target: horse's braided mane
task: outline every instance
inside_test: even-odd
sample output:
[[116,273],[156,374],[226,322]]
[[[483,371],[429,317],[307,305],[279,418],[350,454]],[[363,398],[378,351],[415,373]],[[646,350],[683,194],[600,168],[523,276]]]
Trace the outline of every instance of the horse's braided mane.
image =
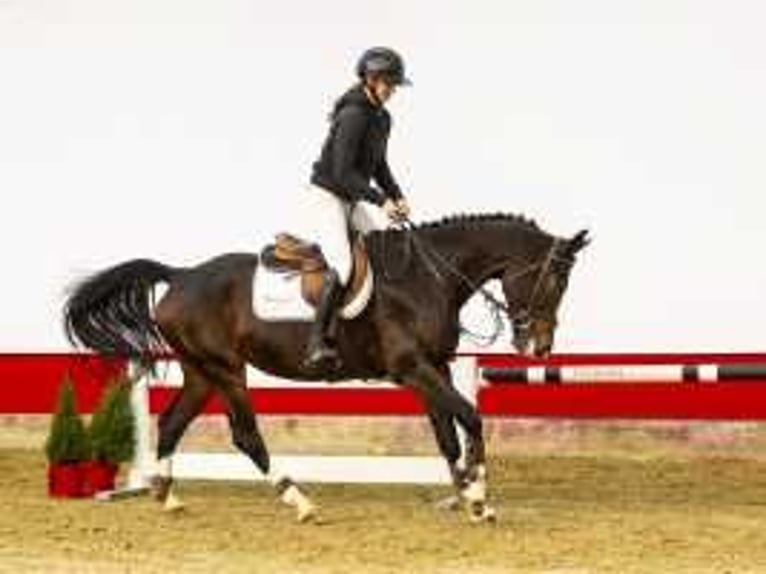
[[[510,225],[541,231],[538,225],[533,219],[525,217],[523,214],[512,214],[499,212],[496,213],[460,214],[445,216],[440,219],[416,224],[413,229],[420,230],[461,229],[469,229],[475,226],[482,226],[487,224]],[[394,228],[385,231],[384,233],[391,234],[397,234],[403,230]]]
[[496,223],[501,224],[510,224],[539,229],[538,225],[533,219],[527,218],[522,214],[513,214],[499,212],[495,213],[461,214],[446,216],[436,221],[419,224],[416,228],[425,229],[430,229],[448,227],[469,227],[476,224]]

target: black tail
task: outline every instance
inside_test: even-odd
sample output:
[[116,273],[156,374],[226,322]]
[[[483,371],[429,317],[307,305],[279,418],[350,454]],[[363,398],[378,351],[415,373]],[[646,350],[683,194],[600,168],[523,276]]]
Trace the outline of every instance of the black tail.
[[178,270],[151,260],[138,259],[126,262],[88,277],[77,285],[65,303],[63,320],[66,336],[74,346],[81,346],[103,354],[140,360],[144,364],[151,364],[153,356],[168,349],[151,315],[151,297],[153,286],[159,281],[169,281]]

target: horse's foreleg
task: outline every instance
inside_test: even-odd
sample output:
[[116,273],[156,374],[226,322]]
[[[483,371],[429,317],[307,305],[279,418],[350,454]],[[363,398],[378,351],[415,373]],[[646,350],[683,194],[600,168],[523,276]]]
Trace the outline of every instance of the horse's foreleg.
[[[465,485],[465,465],[460,460],[462,453],[461,442],[458,436],[455,418],[440,408],[430,408],[427,413],[441,454],[447,461],[453,483],[459,492]],[[437,369],[445,385],[452,387],[452,376],[448,366],[444,366]]]
[[430,409],[428,413],[429,420],[433,429],[437,444],[442,455],[446,459],[455,483],[457,487],[460,480],[459,475],[461,474],[458,465],[461,453],[461,449],[453,417],[437,409]]
[[313,519],[316,515],[316,507],[297,485],[288,477],[272,470],[269,454],[257,425],[256,419],[250,404],[246,389],[245,379],[243,370],[240,380],[234,384],[228,385],[222,390],[229,407],[228,415],[233,442],[237,448],[249,457],[275,488],[282,502],[296,509],[298,522],[303,522]]
[[[439,507],[449,509],[457,509],[460,505],[461,500],[460,493],[467,485],[467,474],[465,464],[461,459],[462,451],[461,442],[458,436],[455,418],[440,409],[430,409],[428,413],[429,420],[433,429],[438,447],[442,455],[447,461],[452,481],[458,495],[439,502]],[[448,365],[438,366],[438,371],[447,385],[452,386],[452,375]]]
[[456,511],[460,506],[461,500],[460,493],[467,485],[465,467],[460,463],[461,447],[453,417],[436,410],[429,410],[428,415],[440,452],[447,462],[452,482],[458,494],[439,501],[437,507]]
[[[405,382],[420,392],[424,399],[435,431],[438,443],[450,466],[454,482],[461,496],[467,504],[472,521],[494,520],[495,512],[486,502],[486,469],[482,422],[476,408],[451,385],[449,378],[442,372],[424,360],[415,361],[404,378]],[[467,448],[466,465],[464,470],[458,466],[460,451],[459,442],[452,422],[454,418],[465,431],[467,436]]]
[[165,510],[172,511],[183,508],[183,504],[173,491],[172,462],[172,456],[180,439],[191,421],[198,415],[205,403],[210,393],[210,386],[203,376],[188,364],[182,363],[184,378],[183,386],[168,409],[161,415],[158,422],[157,473],[152,481],[156,499],[163,504]]

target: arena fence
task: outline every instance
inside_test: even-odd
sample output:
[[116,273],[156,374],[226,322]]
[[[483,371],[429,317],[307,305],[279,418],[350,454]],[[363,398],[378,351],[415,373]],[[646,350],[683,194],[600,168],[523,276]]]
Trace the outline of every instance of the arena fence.
[[[728,420],[766,420],[766,384],[766,359],[765,353],[734,353],[726,354],[681,354],[557,355],[543,362],[502,354],[460,355],[452,365],[456,384],[486,417],[527,417]],[[88,355],[50,354],[0,355],[0,414],[40,414],[53,412],[61,379],[68,374],[75,384],[81,411],[91,412],[106,381],[126,368],[126,363]],[[382,383],[352,382],[327,385],[280,381],[251,370],[248,379],[258,386],[248,389],[259,414],[356,416],[423,415],[419,398],[409,390]],[[302,481],[387,482],[439,483],[448,481],[446,467],[439,457],[347,457],[278,455],[273,458],[275,466]],[[162,361],[158,368],[159,377],[141,379],[134,387],[133,400],[139,420],[139,453],[130,478],[131,486],[140,488],[153,470],[153,450],[150,444],[150,415],[162,412],[181,384],[179,370],[173,361]],[[259,478],[254,466],[241,455],[183,452],[174,458],[174,474],[180,477],[212,479]],[[224,413],[224,406],[214,397],[205,408],[205,413]]]

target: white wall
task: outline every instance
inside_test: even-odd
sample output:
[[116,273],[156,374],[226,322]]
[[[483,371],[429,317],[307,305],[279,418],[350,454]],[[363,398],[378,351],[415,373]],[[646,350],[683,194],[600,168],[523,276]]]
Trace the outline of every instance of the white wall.
[[[70,279],[127,258],[144,255],[175,264],[189,264],[227,250],[253,250],[278,228],[320,147],[330,102],[350,83],[353,60],[368,44],[393,44],[407,56],[415,85],[391,104],[396,122],[390,158],[420,220],[463,211],[523,211],[562,236],[588,226],[596,239],[575,270],[562,315],[558,350],[762,350],[766,267],[762,262],[766,142],[766,4],[755,1],[553,1],[436,2],[324,0],[320,2],[233,0],[0,0],[0,188],[4,197],[0,259],[4,272],[0,305],[0,350],[67,349],[58,324],[63,291]],[[484,315],[478,309],[467,318],[476,328]]]

